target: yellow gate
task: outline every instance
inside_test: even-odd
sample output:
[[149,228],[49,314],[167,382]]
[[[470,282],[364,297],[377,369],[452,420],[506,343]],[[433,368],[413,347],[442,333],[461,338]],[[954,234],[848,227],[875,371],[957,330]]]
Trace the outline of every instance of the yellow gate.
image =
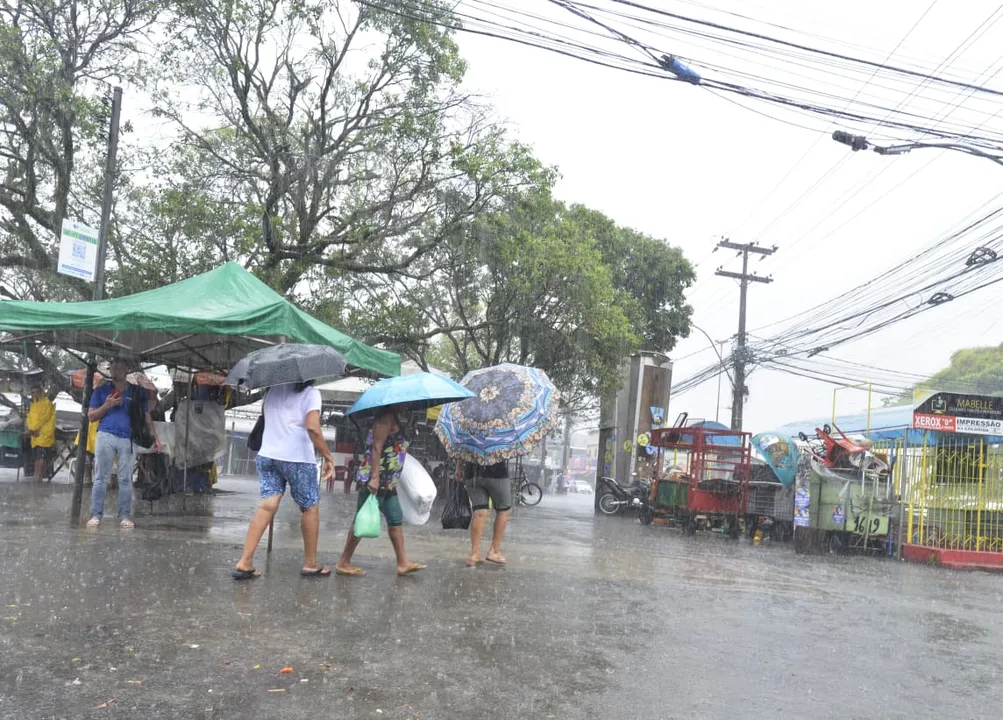
[[922,444],[911,446],[899,440],[890,450],[895,458],[893,476],[902,492],[905,527],[904,542],[933,548],[1003,552],[1003,458],[999,446],[989,445],[977,436],[940,434],[937,440],[924,438]]

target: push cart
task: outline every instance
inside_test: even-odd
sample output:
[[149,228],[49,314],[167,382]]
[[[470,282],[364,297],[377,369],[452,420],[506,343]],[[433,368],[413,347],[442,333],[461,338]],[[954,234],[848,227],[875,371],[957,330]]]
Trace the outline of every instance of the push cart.
[[665,428],[652,431],[650,442],[657,450],[656,475],[651,487],[648,505],[641,511],[641,521],[647,524],[658,518],[665,522],[679,525],[690,535],[698,529],[719,530],[737,539],[741,531],[741,519],[746,514],[751,468],[750,433],[702,426]]

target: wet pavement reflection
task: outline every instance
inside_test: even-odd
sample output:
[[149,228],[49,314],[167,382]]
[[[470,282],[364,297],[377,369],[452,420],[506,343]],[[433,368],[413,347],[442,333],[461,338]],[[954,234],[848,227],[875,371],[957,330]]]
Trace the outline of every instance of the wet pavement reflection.
[[[504,549],[510,566],[464,568],[467,534],[430,525],[404,528],[409,556],[430,566],[419,576],[397,577],[387,536],[362,542],[356,561],[369,572],[365,578],[304,579],[298,575],[302,560],[298,511],[286,498],[276,520],[273,553],[260,548],[255,562],[265,577],[240,584],[229,580],[257,494],[251,478],[223,478],[215,498],[174,498],[169,509],[136,502],[136,531],[123,531],[110,521],[96,531],[69,527],[70,485],[19,483],[0,473],[0,717],[282,718],[548,718],[999,717],[1003,638],[999,620],[1003,599],[1003,577],[852,557],[797,557],[786,544],[753,545],[708,535],[685,537],[676,530],[592,515],[592,496],[547,497],[538,508],[517,508]],[[321,561],[333,566],[344,540],[356,498],[338,491],[322,498]]]

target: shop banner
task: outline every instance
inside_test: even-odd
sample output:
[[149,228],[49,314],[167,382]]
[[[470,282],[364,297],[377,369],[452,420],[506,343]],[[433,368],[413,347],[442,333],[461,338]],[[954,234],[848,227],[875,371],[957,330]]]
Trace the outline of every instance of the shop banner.
[[940,432],[985,435],[1003,435],[1003,397],[997,397],[917,390],[914,394],[913,428]]

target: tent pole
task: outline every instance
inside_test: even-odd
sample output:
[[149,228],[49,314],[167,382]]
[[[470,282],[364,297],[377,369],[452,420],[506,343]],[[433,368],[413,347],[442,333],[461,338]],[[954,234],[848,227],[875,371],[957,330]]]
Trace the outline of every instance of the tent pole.
[[81,410],[81,423],[79,433],[79,440],[76,452],[76,463],[74,469],[74,487],[71,508],[71,525],[79,526],[82,502],[82,497],[86,460],[86,450],[88,446],[90,425],[88,415],[90,402],[92,395],[95,369],[92,356],[92,362],[87,365],[84,382],[83,394]]
[[190,463],[189,441],[190,433],[190,426],[192,403],[192,392],[194,371],[190,371],[188,375],[188,382],[187,405],[185,416],[186,425],[185,432],[185,466],[183,472],[183,493],[187,495],[187,483],[188,467]]

